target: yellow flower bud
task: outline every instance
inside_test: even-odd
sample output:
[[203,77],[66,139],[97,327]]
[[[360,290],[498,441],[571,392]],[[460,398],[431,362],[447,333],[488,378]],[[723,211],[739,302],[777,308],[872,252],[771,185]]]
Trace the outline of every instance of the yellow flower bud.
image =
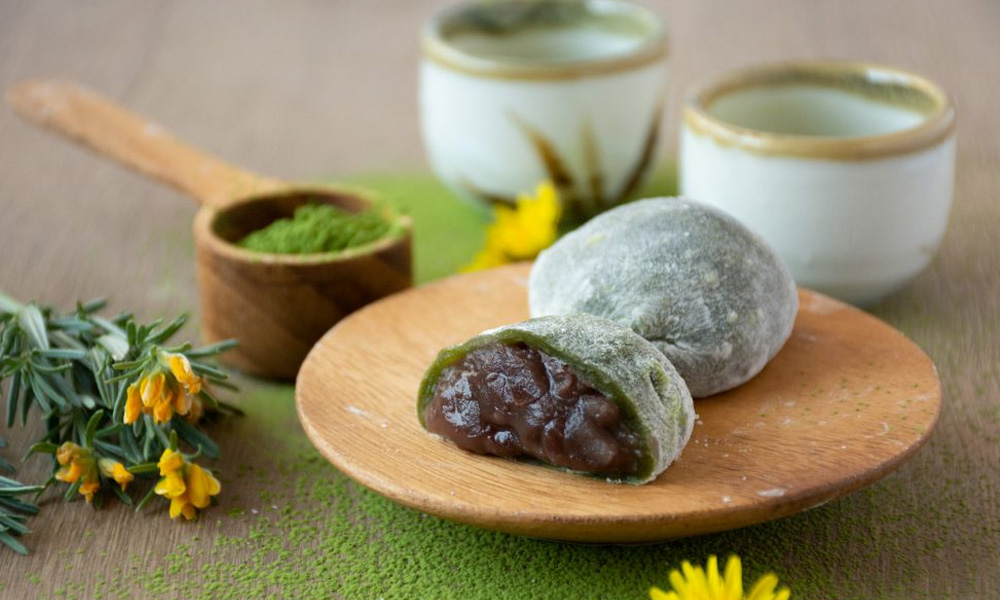
[[112,478],[120,485],[123,492],[128,484],[134,479],[134,475],[121,463],[116,462],[113,467]]
[[183,391],[178,391],[174,398],[174,410],[181,415],[187,415],[191,408],[192,397]]
[[167,448],[161,455],[158,464],[160,475],[164,476],[170,473],[175,472],[181,469],[185,463],[183,456],[180,452]]
[[164,476],[156,485],[154,489],[155,493],[171,499],[177,498],[186,492],[186,486],[183,477],[177,472],[171,472]]
[[99,469],[104,476],[115,480],[121,487],[122,491],[125,491],[127,484],[131,482],[134,478],[133,474],[127,470],[125,466],[121,463],[107,458],[103,458],[98,461]]
[[213,475],[196,464],[191,464],[189,468],[187,479],[187,487],[190,500],[193,505],[198,508],[204,508],[210,505],[210,497],[218,494],[221,490],[221,485]]
[[203,379],[194,373],[189,360],[182,354],[163,353],[167,358],[167,364],[172,374],[185,388],[188,394],[195,395],[199,393],[203,384]]
[[175,519],[182,515],[188,520],[193,520],[196,516],[196,509],[194,505],[190,503],[186,494],[183,494],[177,497],[172,498],[169,510],[170,518]]
[[158,424],[169,422],[173,416],[172,395],[168,392],[153,408],[153,414],[154,422]]
[[150,376],[140,379],[140,392],[143,406],[147,408],[153,408],[159,401],[163,395],[166,378],[162,372],[158,372]]
[[83,474],[83,470],[79,460],[74,460],[68,465],[58,470],[55,476],[58,480],[68,483],[74,483],[78,481]]
[[123,422],[128,425],[133,424],[138,418],[142,409],[142,402],[138,384],[133,384],[128,387]]
[[83,448],[72,442],[66,441],[58,449],[56,454],[57,462],[61,465],[66,465],[80,456],[83,451]]
[[100,488],[100,483],[96,478],[93,480],[89,480],[83,483],[79,488],[79,493],[85,497],[87,502],[91,503],[95,494]]

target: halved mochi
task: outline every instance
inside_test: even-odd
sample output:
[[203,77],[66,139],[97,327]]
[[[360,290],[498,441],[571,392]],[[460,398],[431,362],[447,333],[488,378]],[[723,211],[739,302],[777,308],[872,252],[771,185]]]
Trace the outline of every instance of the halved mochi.
[[592,315],[580,314],[539,318],[487,331],[465,342],[442,350],[423,378],[419,394],[417,415],[425,429],[470,452],[513,458],[534,459],[565,470],[601,476],[612,482],[644,483],[652,480],[677,458],[690,437],[695,416],[690,392],[669,361],[645,339],[628,329]]

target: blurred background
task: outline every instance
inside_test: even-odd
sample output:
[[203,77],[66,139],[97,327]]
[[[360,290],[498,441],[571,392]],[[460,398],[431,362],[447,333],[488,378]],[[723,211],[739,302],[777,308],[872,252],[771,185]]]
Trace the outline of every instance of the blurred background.
[[[419,29],[424,18],[448,2],[437,0],[243,0],[134,2],[127,0],[3,0],[0,4],[0,90],[24,79],[58,77],[81,82],[160,124],[182,138],[233,163],[261,173],[297,180],[340,178],[366,173],[424,170],[416,101]],[[980,145],[1000,138],[998,120],[989,119],[991,96],[980,92],[987,74],[976,67],[1000,55],[1000,4],[987,0],[947,3],[770,0],[753,2],[678,0],[644,3],[667,21],[671,39],[669,99],[662,142],[669,155],[675,153],[679,106],[685,89],[698,78],[742,64],[774,59],[828,57],[870,60],[918,71],[939,83],[955,97],[960,117],[959,181],[963,172],[998,152],[996,144],[971,155],[962,129],[975,121]],[[43,296],[59,303],[120,287],[122,272],[78,269],[83,262],[107,263],[120,253],[144,253],[144,264],[121,265],[128,276],[149,284],[124,287],[115,301],[160,300],[162,309],[179,309],[169,290],[158,289],[156,270],[180,269],[183,281],[194,283],[187,240],[194,208],[172,192],[22,123],[8,110],[0,109],[0,203],[3,220],[19,224],[4,228],[4,247],[30,248],[32,260],[0,264],[0,285],[25,297]],[[46,231],[45,244],[38,241],[38,231]]]

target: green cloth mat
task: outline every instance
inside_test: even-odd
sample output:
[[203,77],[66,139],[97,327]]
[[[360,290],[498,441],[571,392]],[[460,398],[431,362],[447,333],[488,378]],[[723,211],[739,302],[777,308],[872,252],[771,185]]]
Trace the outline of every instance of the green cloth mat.
[[[849,497],[788,518],[743,529],[660,544],[632,546],[576,545],[528,539],[451,523],[400,506],[352,482],[321,458],[302,433],[295,415],[292,388],[239,377],[243,392],[234,398],[247,416],[223,421],[211,430],[223,446],[224,458],[217,466],[224,486],[219,504],[194,525],[178,525],[183,542],[170,547],[152,540],[148,554],[131,558],[113,579],[63,571],[59,576],[66,582],[57,597],[281,598],[414,599],[644,599],[653,584],[668,588],[667,573],[684,559],[703,564],[709,554],[742,556],[746,582],[772,570],[793,590],[792,599],[887,598],[907,599],[956,597],[954,588],[939,589],[938,581],[966,582],[965,591],[974,590],[983,577],[975,555],[959,565],[935,563],[916,558],[939,555],[944,547],[961,545],[997,556],[998,520],[969,495],[964,474],[975,468],[950,436],[934,435],[929,444],[895,474]],[[416,279],[422,283],[452,273],[478,250],[484,226],[484,214],[456,200],[429,175],[368,176],[356,180],[410,213],[415,221]],[[937,322],[913,294],[881,307],[880,314],[911,335],[928,339]],[[647,193],[672,191],[673,177],[669,172],[659,177]],[[235,495],[232,483],[241,479],[252,492]],[[946,356],[943,368],[955,368],[952,358]]]

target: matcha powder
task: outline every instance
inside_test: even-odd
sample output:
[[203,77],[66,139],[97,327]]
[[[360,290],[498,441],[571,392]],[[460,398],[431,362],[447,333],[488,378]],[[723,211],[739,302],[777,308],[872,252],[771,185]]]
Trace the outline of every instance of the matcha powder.
[[[773,570],[792,591],[792,600],[994,598],[1000,582],[995,557],[1000,555],[1000,519],[996,510],[1000,410],[992,400],[1000,395],[995,336],[980,311],[947,318],[951,298],[924,283],[927,294],[900,294],[875,311],[929,350],[939,367],[946,399],[937,431],[916,455],[891,476],[844,498],[783,519],[741,529],[649,545],[603,546],[547,542],[482,530],[432,517],[398,505],[352,482],[325,460],[304,435],[296,417],[293,387],[235,377],[243,391],[232,398],[246,417],[219,420],[210,430],[224,448],[224,460],[215,466],[224,488],[218,504],[196,521],[156,530],[152,524],[166,516],[137,513],[118,503],[94,514],[81,502],[75,507],[87,513],[88,525],[59,524],[64,546],[58,550],[31,537],[36,553],[18,563],[22,580],[5,581],[0,597],[12,597],[13,585],[30,592],[20,596],[56,600],[177,599],[246,600],[260,598],[371,600],[649,600],[649,586],[669,587],[668,573],[685,559],[701,564],[713,553],[722,561],[731,553],[742,556],[746,582]],[[382,195],[406,200],[418,227],[418,282],[447,274],[472,255],[482,238],[469,233],[481,218],[471,207],[451,198],[433,177],[402,176],[370,185]],[[998,254],[985,252],[994,222],[968,209],[954,214],[952,226],[963,233],[946,249],[937,274],[974,298],[972,272],[992,273]],[[109,546],[123,544],[128,536],[137,542],[120,551],[118,568],[94,573]],[[958,257],[974,257],[980,268],[948,268]],[[951,548],[966,548],[963,560]],[[674,187],[653,190],[668,196]]]
[[327,204],[307,204],[297,208],[293,217],[280,219],[261,229],[251,233],[237,243],[240,247],[259,252],[283,254],[304,254],[337,252],[368,244],[386,236],[390,230],[390,224],[376,209],[357,213],[348,212]]

